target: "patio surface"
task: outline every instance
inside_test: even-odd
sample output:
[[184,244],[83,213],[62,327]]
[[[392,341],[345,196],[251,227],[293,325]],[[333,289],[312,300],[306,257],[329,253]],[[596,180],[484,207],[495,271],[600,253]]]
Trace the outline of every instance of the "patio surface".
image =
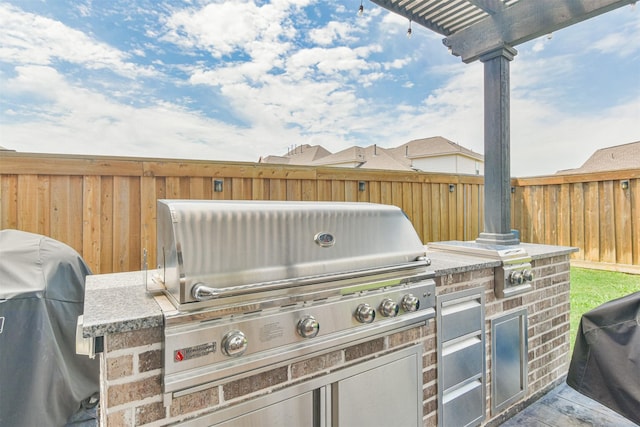
[[637,427],[638,425],[597,402],[579,393],[570,387],[565,382],[554,389],[513,417],[502,424],[501,427],[584,427],[588,426],[599,427]]

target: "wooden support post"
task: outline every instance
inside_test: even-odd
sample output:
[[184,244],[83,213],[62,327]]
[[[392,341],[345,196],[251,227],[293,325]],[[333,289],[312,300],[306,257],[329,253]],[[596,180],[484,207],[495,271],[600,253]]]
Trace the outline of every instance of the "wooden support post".
[[484,230],[477,239],[477,243],[504,245],[519,244],[519,240],[511,231],[510,180],[510,78],[509,63],[518,52],[510,46],[505,46],[479,57],[484,64],[484,146],[485,156],[484,191],[485,197],[484,214]]

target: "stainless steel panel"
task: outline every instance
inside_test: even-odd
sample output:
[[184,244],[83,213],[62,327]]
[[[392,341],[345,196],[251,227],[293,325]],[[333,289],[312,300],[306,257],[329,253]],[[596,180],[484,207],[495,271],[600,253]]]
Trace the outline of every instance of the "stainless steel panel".
[[484,416],[484,384],[480,381],[474,381],[467,384],[444,398],[441,425],[446,426],[459,427],[479,425]]
[[[165,393],[179,390],[210,382],[249,369],[255,369],[283,362],[289,359],[335,347],[353,344],[356,340],[374,336],[402,327],[418,324],[436,316],[432,301],[436,283],[430,279],[422,283],[394,288],[381,292],[344,298],[332,303],[327,301],[317,305],[298,306],[200,323],[194,322],[165,328],[164,363],[164,380],[163,385]],[[359,304],[368,303],[375,308],[386,297],[398,302],[409,292],[420,298],[420,310],[413,312],[402,312],[396,317],[377,316],[373,323],[363,324],[354,320],[353,313]],[[235,329],[245,333],[248,343],[247,351],[239,358],[228,357],[219,350],[224,336]],[[295,331],[298,321],[307,316],[312,316],[320,323],[320,331],[315,338],[303,338]],[[178,350],[184,357],[176,358]]]
[[314,422],[314,392],[308,392],[303,394],[242,415],[224,422],[212,425],[212,427],[253,427],[266,425],[277,426],[308,426],[312,427],[318,424]]
[[509,406],[525,396],[527,391],[528,375],[527,355],[528,351],[527,328],[527,309],[522,309],[491,320],[492,340],[492,396],[491,400],[492,414],[498,414]]
[[443,384],[445,390],[470,378],[475,377],[481,377],[484,366],[483,362],[484,358],[484,350],[482,340],[478,337],[471,337],[463,341],[449,346],[443,350],[443,365],[442,369],[444,373]]
[[417,427],[422,425],[422,404],[421,359],[415,354],[404,358],[364,372],[338,382],[333,387],[332,398],[334,405],[334,416],[333,425],[340,427],[387,426]]
[[506,263],[501,267],[495,269],[494,291],[497,298],[507,298],[530,291],[533,289],[531,280],[525,280],[521,283],[512,283],[511,278],[510,280],[512,274],[519,274],[521,275],[527,271],[532,272],[532,266],[528,259],[527,262],[517,263]]
[[[209,320],[205,322],[190,321],[186,323],[179,323],[165,328],[165,374],[207,365],[229,359],[218,350],[223,336],[234,329],[246,333],[249,346],[244,354],[248,356],[269,349],[297,343],[312,343],[339,332],[355,333],[359,330],[366,329],[379,324],[395,324],[401,322],[404,317],[413,319],[416,315],[425,320],[435,316],[435,312],[432,308],[435,283],[431,278],[422,282],[370,292],[363,292],[331,301],[321,301],[317,304],[309,303],[274,309],[230,317]],[[357,321],[354,316],[357,307],[362,304],[368,304],[375,309],[383,299],[390,299],[399,305],[404,296],[409,294],[416,296],[420,306],[416,312],[410,312],[400,309],[397,317],[388,317],[378,314],[372,323],[364,324]],[[317,336],[312,339],[301,337],[296,330],[297,322],[311,315],[319,322],[321,327]],[[174,357],[176,351],[183,349],[185,354],[190,349],[203,346],[213,342],[214,350],[193,358],[178,360]]]
[[438,426],[454,426],[479,425],[485,416],[486,386],[486,372],[484,304],[485,287],[478,287],[463,291],[437,296],[437,334],[438,346],[437,350],[438,366]]
[[476,333],[483,328],[483,308],[478,298],[474,298],[464,301],[458,301],[454,304],[450,303],[444,303],[441,310],[442,322],[439,324],[442,329],[442,340],[447,341],[473,333]]
[[191,294],[192,285],[203,282],[211,287],[218,288],[373,268],[410,262],[425,254],[423,245],[411,223],[401,210],[394,206],[364,203],[239,201],[159,200],[157,206],[157,243],[158,277],[181,304],[196,300]]

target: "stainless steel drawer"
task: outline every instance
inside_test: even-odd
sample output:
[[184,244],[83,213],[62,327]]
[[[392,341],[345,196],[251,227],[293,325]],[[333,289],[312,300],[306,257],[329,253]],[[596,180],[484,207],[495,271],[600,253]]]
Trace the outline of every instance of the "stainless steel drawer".
[[469,383],[452,393],[448,395],[443,403],[443,417],[445,421],[444,425],[460,427],[479,424],[478,418],[484,412],[483,395],[484,384],[480,381],[474,381]]
[[453,301],[449,301],[443,304],[441,313],[442,321],[440,324],[442,329],[442,337],[443,341],[447,341],[479,331],[483,328],[483,308],[479,300],[475,298],[468,300],[464,297],[461,302]]
[[484,367],[483,365],[484,351],[482,340],[477,337],[472,337],[463,341],[447,347],[443,352],[443,384],[445,390],[472,377],[480,377]]

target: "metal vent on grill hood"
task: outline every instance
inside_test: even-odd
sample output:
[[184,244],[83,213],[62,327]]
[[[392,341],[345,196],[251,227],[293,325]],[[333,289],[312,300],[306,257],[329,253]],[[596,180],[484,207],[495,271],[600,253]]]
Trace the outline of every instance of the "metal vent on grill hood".
[[210,287],[222,288],[376,268],[412,262],[425,255],[424,246],[408,218],[398,207],[370,203],[179,200],[159,200],[157,204],[157,255],[159,280],[180,304],[196,300],[191,294],[193,284],[203,283]]

